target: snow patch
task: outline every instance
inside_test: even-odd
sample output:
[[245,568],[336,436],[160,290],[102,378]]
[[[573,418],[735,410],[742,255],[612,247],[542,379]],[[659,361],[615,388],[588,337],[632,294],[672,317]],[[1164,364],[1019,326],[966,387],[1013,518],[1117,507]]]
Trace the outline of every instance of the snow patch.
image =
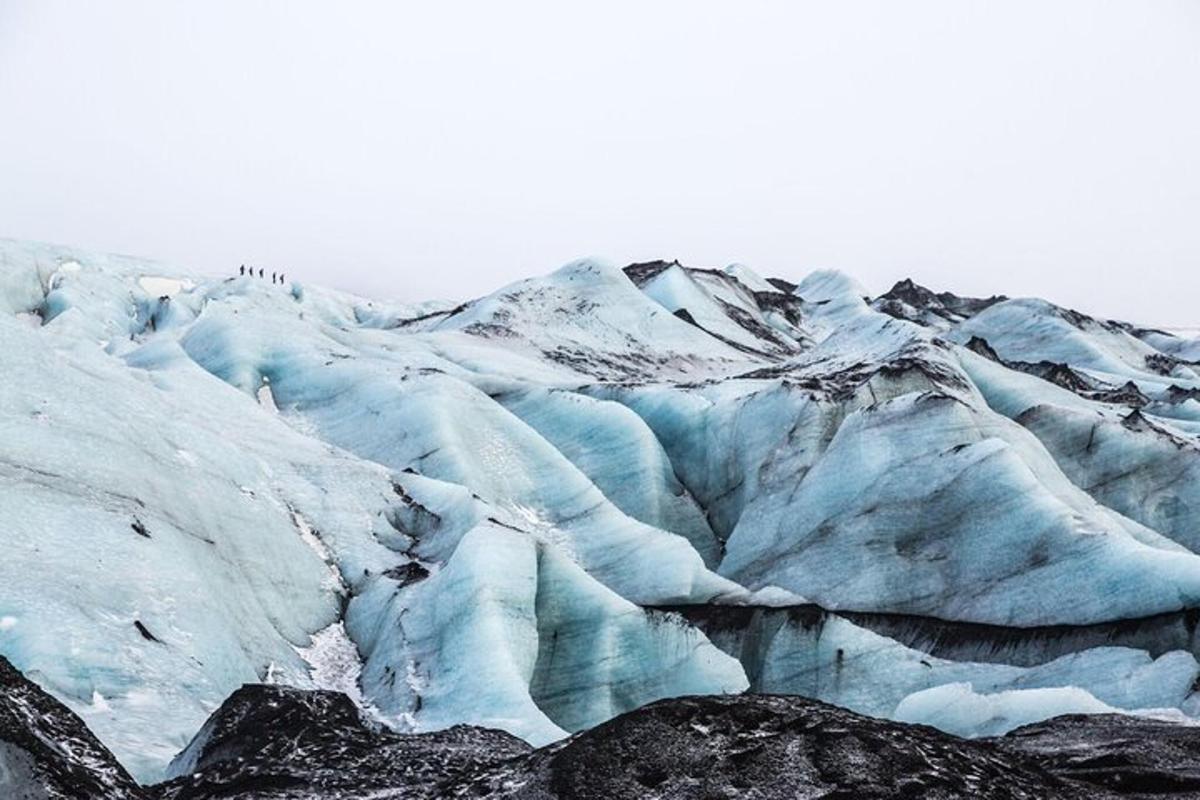
[[260,406],[275,414],[280,413],[275,402],[273,393],[269,383],[269,379],[264,378],[264,383],[257,391],[256,396]]
[[308,665],[310,677],[315,688],[345,693],[360,708],[366,705],[360,686],[362,663],[356,646],[349,638],[342,622],[338,621],[312,635],[310,646],[295,649]]
[[[428,686],[428,682],[419,672],[416,661],[410,658],[406,660],[404,680],[405,684],[412,693],[418,699]],[[413,711],[405,711],[400,716],[398,721],[400,729],[415,733],[421,727]]]
[[330,573],[329,578],[323,583],[323,587],[342,595],[348,594],[348,589],[343,578],[332,553],[304,517],[296,509],[289,508],[289,512],[296,528],[305,544],[317,554],[326,565]]
[[95,713],[106,713],[112,711],[105,697],[98,690],[93,690],[91,702],[92,710]]
[[572,560],[578,563],[579,558],[570,535],[554,524],[545,514],[530,506],[518,503],[511,503],[506,506],[535,536],[555,546]]

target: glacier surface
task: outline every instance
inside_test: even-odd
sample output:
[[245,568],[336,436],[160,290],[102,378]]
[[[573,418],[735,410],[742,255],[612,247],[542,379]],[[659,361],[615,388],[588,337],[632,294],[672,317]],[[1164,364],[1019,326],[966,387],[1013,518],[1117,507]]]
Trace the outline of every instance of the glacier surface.
[[[144,260],[0,240],[0,630],[0,654],[75,711],[140,781],[157,780],[213,710],[244,682],[342,689],[381,723],[410,732],[468,723],[501,728],[540,746],[665,696],[753,691],[802,694],[865,712],[979,736],[1067,711],[1195,712],[1200,608],[1200,377],[1196,342],[1127,323],[1097,320],[1041,300],[960,298],[904,283],[876,299],[844,274],[821,270],[796,283],[761,277],[743,264],[713,271],[654,261],[625,268],[584,260],[464,302],[385,302],[297,283],[280,287],[252,277],[212,278]],[[948,629],[970,637],[972,657],[958,656]]]

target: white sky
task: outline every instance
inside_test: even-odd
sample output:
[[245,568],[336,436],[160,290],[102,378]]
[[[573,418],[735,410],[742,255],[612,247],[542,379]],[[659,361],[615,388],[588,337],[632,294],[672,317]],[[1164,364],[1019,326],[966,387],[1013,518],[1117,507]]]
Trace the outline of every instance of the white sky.
[[245,262],[371,295],[416,299],[472,296],[587,254],[623,263],[665,256],[703,267],[743,261],[762,273],[796,279],[815,267],[840,267],[878,293],[902,276],[963,293],[1037,294],[1087,311],[1163,325],[1200,325],[1200,1],[1133,0],[861,2],[477,2],[362,3],[0,0],[0,235],[143,255],[219,273]]

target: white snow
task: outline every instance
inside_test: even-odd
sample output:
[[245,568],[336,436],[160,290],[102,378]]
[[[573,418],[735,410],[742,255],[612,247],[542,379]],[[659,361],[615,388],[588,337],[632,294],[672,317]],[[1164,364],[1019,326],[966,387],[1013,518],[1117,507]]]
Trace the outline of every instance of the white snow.
[[278,413],[278,408],[275,403],[273,394],[268,380],[264,380],[263,385],[256,391],[256,397],[260,405],[273,413]]
[[360,685],[362,662],[356,647],[346,633],[343,623],[339,621],[313,634],[310,646],[295,649],[308,666],[310,678],[314,688],[344,693],[359,706],[365,708],[368,704],[363,696]]

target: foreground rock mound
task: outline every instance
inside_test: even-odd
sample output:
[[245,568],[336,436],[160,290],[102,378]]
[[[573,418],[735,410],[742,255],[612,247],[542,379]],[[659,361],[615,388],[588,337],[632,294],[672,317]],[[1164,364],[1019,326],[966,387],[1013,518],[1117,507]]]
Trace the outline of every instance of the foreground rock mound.
[[771,695],[689,697],[650,704],[560,743],[537,750],[501,731],[461,726],[434,733],[400,734],[369,719],[342,693],[263,685],[244,686],[227,699],[171,764],[174,780],[140,788],[75,715],[0,659],[0,797],[11,800],[316,800],[452,798],[691,798],[1019,798],[1200,797],[1200,729],[1153,720],[1107,715],[1062,717],[995,739],[963,740],[930,728],[870,718],[806,698]]
[[376,789],[388,797],[435,797],[441,786],[461,774],[500,760],[521,756],[532,750],[524,741],[500,731],[462,726],[430,734],[402,735],[366,719],[346,695],[329,691],[307,691],[277,686],[251,685],[240,688],[218,709],[171,766],[171,772],[182,776],[157,787],[157,797],[173,800],[198,800],[202,798],[323,798],[327,800],[364,797]]
[[1033,757],[1053,773],[1126,797],[1200,797],[1200,729],[1161,721],[1117,715],[1070,715],[1023,727],[994,742],[1007,752]]
[[569,798],[615,800],[623,798],[859,798],[1084,798],[1090,793],[1041,769],[1033,759],[979,742],[958,739],[928,728],[872,719],[804,698],[777,696],[740,696],[732,697],[695,697],[659,702],[624,715],[561,744],[542,749],[524,760],[501,763],[453,788],[452,797]]
[[0,798],[7,800],[68,800],[102,798],[109,800],[141,800],[145,795],[107,748],[101,744],[78,717],[27,679],[0,655]]

